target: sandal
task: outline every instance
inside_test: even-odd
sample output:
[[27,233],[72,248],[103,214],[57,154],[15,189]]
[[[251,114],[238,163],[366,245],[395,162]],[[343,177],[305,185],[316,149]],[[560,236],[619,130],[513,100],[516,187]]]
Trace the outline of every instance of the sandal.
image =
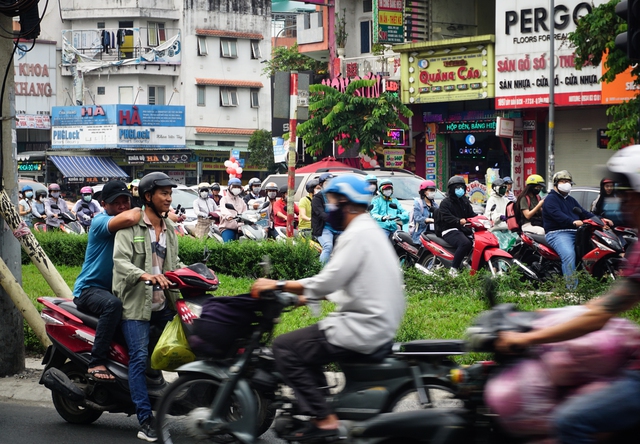
[[[87,378],[95,382],[114,383],[116,380],[113,374],[108,370],[92,370],[86,374]],[[106,375],[111,376],[106,378],[98,377],[94,376],[97,375]]]
[[345,438],[341,437],[340,429],[321,429],[311,422],[306,422],[302,427],[295,430],[288,436],[283,436],[282,438],[288,441],[324,443],[338,441]]

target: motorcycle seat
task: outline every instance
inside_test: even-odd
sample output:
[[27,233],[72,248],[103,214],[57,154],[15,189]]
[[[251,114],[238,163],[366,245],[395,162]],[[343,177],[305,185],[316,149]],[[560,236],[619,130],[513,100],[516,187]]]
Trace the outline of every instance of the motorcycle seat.
[[544,245],[553,250],[553,249],[549,244],[546,239],[545,235],[541,235],[533,233],[527,232],[526,231],[526,235],[538,243]]
[[446,242],[445,240],[432,233],[428,233],[430,234],[423,234],[422,236],[426,237],[427,239],[432,241],[445,248],[455,250],[455,247]]
[[408,244],[416,247],[420,247],[420,245],[414,242],[410,235],[408,233],[399,230],[399,231],[394,232],[394,236],[396,236],[402,241],[408,243]]
[[393,349],[394,354],[415,354],[446,355],[461,354],[465,353],[465,340],[449,339],[440,339],[438,340],[417,340],[404,343],[398,343],[394,344]]
[[95,329],[97,328],[99,318],[89,314],[80,311],[74,303],[70,301],[66,301],[59,304],[58,303],[59,307],[64,308],[68,312],[81,319],[84,324],[89,327]]

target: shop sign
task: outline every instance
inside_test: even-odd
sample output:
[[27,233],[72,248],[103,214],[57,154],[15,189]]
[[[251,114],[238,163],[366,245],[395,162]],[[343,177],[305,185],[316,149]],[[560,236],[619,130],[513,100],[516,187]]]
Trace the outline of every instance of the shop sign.
[[373,26],[375,31],[373,38],[374,43],[404,43],[404,24],[402,0],[376,0],[374,4],[373,16],[374,20]]
[[457,133],[480,132],[494,132],[496,129],[496,120],[474,120],[472,121],[456,121],[438,124],[438,134]]
[[285,139],[278,137],[272,138],[273,146],[274,159],[274,163],[279,163],[286,162],[286,158],[287,150],[285,146]]
[[524,120],[523,123],[523,130],[528,131],[535,131],[536,127],[536,121],[534,120]]
[[124,126],[148,126],[185,127],[185,107],[169,105],[164,106],[156,105],[89,105],[87,106],[70,106],[64,107],[56,106],[52,107],[51,117],[53,126],[105,125],[106,124]]
[[[108,182],[111,179],[107,177],[65,177],[64,180],[68,183],[81,183],[96,184]],[[118,178],[121,179],[123,178]]]
[[[13,59],[14,63],[15,93],[15,108],[18,115],[23,114],[29,117],[38,115],[43,112],[49,112],[56,101],[55,93],[57,72],[56,63],[56,45],[37,41],[34,46],[31,42],[16,42],[17,46]],[[42,129],[50,129],[50,124],[46,128],[39,126],[15,126],[19,128]]]
[[[640,90],[640,86],[636,84],[634,80],[636,79],[631,73],[633,68],[630,66],[627,70],[617,75],[613,81],[609,83],[605,82],[602,83],[602,104],[610,105],[613,104],[619,104],[634,99]],[[602,69],[601,74],[604,74],[606,61],[607,61],[607,54],[604,54],[601,65]]]
[[404,159],[405,151],[402,149],[383,149],[384,159],[384,168],[404,168]]
[[515,120],[511,119],[506,119],[499,116],[496,120],[496,136],[506,138],[513,138],[514,134],[515,126]]
[[405,145],[405,133],[403,129],[388,129],[385,140],[383,142],[383,146],[400,146]]
[[138,165],[147,163],[151,164],[156,163],[188,163],[190,160],[190,155],[185,153],[162,153],[160,154],[139,154],[127,155],[127,164],[134,165]]
[[173,181],[178,184],[185,185],[186,181],[185,179],[186,177],[185,171],[168,171],[167,174],[171,179]]
[[16,115],[16,129],[44,129],[46,130],[51,129],[50,115],[39,115]]
[[[503,109],[549,107],[549,85],[553,82],[555,86],[555,105],[560,106],[579,106],[601,104],[600,69],[594,66],[584,66],[580,72],[575,67],[575,55],[568,38],[569,33],[575,31],[578,19],[589,13],[593,7],[605,3],[607,0],[595,0],[591,2],[576,0],[561,0],[556,2],[554,12],[550,14],[547,0],[514,0],[507,2],[496,2],[496,45],[495,49],[496,93],[496,109]],[[553,17],[556,32],[554,36],[554,53],[555,79],[549,79],[550,50],[549,25]]]
[[21,172],[27,172],[42,171],[43,167],[43,163],[41,162],[18,162],[18,171]]
[[[489,69],[493,62],[492,52],[484,48],[480,50],[471,50],[460,55],[442,56],[442,53],[430,56],[425,52],[408,58],[409,81],[411,85],[408,91],[410,103],[430,103],[481,99],[494,96],[493,70]],[[456,52],[455,47],[452,52]]]
[[380,93],[383,91],[382,84],[382,77],[374,74],[370,72],[361,78],[357,75],[346,78],[323,79],[321,84],[334,88],[343,93],[344,93],[351,82],[358,80],[376,80],[373,86],[359,89],[354,91],[354,95],[363,97],[372,98],[380,97]]

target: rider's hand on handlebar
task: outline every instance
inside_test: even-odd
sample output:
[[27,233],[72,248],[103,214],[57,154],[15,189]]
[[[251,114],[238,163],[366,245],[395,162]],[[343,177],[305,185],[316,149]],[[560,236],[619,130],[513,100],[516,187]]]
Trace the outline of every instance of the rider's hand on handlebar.
[[572,222],[575,227],[579,227],[583,225],[583,222],[580,220],[576,220]]
[[163,274],[153,275],[146,273],[142,274],[139,279],[141,281],[149,281],[151,284],[160,286],[163,289],[168,289],[172,283]]
[[385,221],[389,220],[389,216],[385,215],[386,216],[382,216],[381,221],[385,222]]
[[609,227],[613,227],[614,225],[613,221],[609,220],[611,219],[602,218],[601,219],[605,224],[605,229],[608,229]]
[[463,219],[460,220],[460,224],[464,226],[467,222],[467,220],[463,218]]
[[529,336],[527,333],[505,332],[500,332],[499,336],[495,343],[496,351],[507,354],[511,353],[515,353],[523,350],[530,346]]

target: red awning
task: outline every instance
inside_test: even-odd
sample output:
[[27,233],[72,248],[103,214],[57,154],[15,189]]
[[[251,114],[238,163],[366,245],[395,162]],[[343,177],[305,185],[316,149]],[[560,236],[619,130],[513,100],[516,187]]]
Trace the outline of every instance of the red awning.
[[301,167],[296,170],[296,173],[312,173],[316,172],[321,169],[330,169],[334,168],[341,169],[351,169],[355,168],[351,166],[339,161],[332,157],[327,157],[315,163]]

